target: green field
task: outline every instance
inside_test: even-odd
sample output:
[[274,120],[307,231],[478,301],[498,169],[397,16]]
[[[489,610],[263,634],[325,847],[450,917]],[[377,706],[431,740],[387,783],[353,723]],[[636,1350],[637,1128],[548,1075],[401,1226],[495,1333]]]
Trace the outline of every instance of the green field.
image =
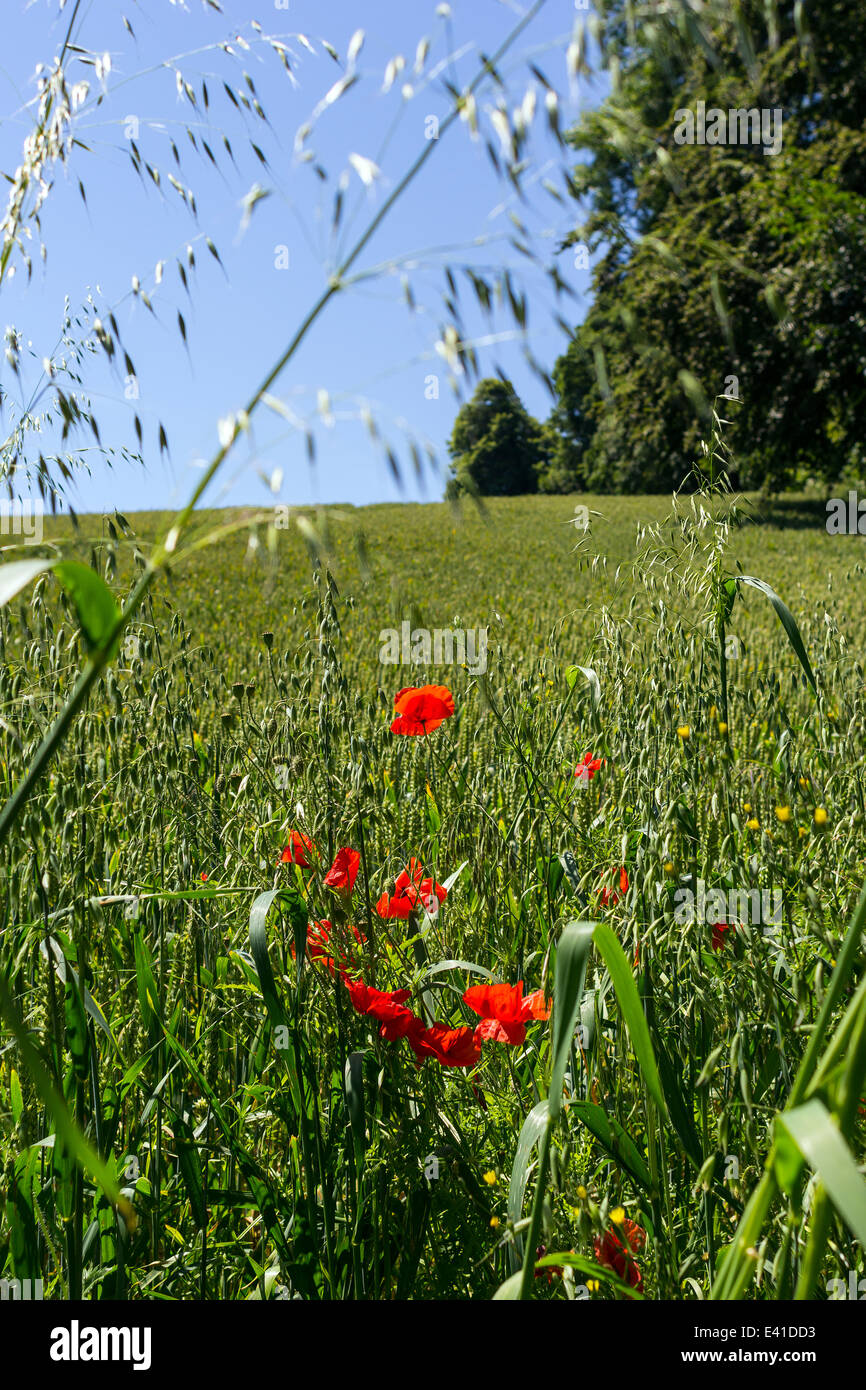
[[[8,1193],[0,1225],[0,1275],[44,1280],[45,1297],[398,1299],[490,1298],[507,1280],[535,1298],[651,1299],[832,1297],[833,1281],[863,1276],[866,1189],[862,1177],[866,1048],[860,891],[866,878],[863,540],[826,535],[823,500],[747,498],[734,526],[725,500],[605,497],[490,499],[482,512],[439,504],[327,509],[277,530],[257,512],[201,512],[168,576],[156,584],[24,812],[6,849],[0,967],[28,1034],[0,1050],[0,1152]],[[71,691],[85,651],[75,607],[45,574],[1,611],[0,756],[8,795]],[[521,1041],[485,1040],[475,1066],[417,1062],[406,1038],[384,1039],[319,954],[300,961],[308,922],[328,921],[348,974],[384,991],[406,990],[421,1022],[475,1027],[463,991],[488,979],[554,995],[552,1019],[530,1021]],[[120,601],[171,516],[153,513],[47,524],[43,554],[55,538],[106,578]],[[382,664],[382,633],[406,621],[415,629],[488,630],[487,666]],[[451,688],[456,713],[426,737],[391,734],[396,692],[429,683]],[[413,858],[449,893],[439,911],[383,920],[375,905]],[[46,1080],[107,1168],[108,1196],[55,1133]],[[710,914],[684,922],[677,907],[700,883],[739,905],[723,934]],[[322,882],[339,847],[358,849],[361,868],[350,901]],[[737,573],[766,581],[794,616],[793,644],[765,591],[723,583]],[[294,829],[316,846],[311,869],[277,862]],[[761,895],[782,894],[778,921],[737,919]],[[573,776],[588,751],[603,763],[587,783]],[[592,512],[587,534],[572,525],[578,504]],[[108,1200],[118,1182],[130,1206]]]

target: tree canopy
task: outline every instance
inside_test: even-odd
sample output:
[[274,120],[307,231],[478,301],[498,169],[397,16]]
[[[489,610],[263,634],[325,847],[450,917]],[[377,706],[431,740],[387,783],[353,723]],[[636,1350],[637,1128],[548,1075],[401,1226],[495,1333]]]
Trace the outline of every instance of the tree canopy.
[[494,377],[479,381],[470,401],[465,403],[458,412],[448,445],[453,476],[449,485],[449,496],[463,490],[486,495],[518,495],[537,491],[537,475],[545,457],[544,434],[541,426],[526,410],[510,382]]
[[[724,411],[740,466],[739,485],[776,488],[805,472],[835,479],[863,468],[862,425],[866,403],[866,72],[866,3],[840,0],[819,6],[740,3],[699,33],[700,45],[683,42],[664,17],[632,27],[625,0],[602,0],[599,38],[618,65],[619,78],[609,98],[568,135],[583,160],[573,172],[572,193],[589,206],[572,239],[596,254],[593,306],[553,371],[559,397],[551,419],[550,487],[641,492],[677,487],[690,470],[713,398],[737,397]],[[674,132],[699,102],[725,113],[751,109],[781,115],[779,150],[768,154],[760,143],[678,143]]]

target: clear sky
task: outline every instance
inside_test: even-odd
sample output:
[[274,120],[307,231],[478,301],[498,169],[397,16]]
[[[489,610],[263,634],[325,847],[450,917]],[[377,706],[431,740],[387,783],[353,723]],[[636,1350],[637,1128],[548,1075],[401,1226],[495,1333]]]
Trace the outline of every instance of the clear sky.
[[[77,510],[168,508],[182,504],[217,444],[219,419],[243,404],[284,348],[339,260],[427,142],[431,118],[448,114],[443,78],[453,75],[461,87],[474,74],[479,52],[492,53],[523,12],[525,0],[453,0],[448,20],[427,0],[252,0],[222,0],[222,16],[200,0],[81,0],[78,44],[96,55],[110,55],[110,72],[73,61],[69,77],[91,85],[73,128],[78,141],[66,170],[58,167],[42,219],[48,259],[42,266],[36,236],[31,284],[21,268],[1,290],[3,325],[15,325],[32,355],[18,383],[0,356],[0,383],[8,397],[0,428],[5,439],[17,408],[38,387],[41,360],[57,350],[66,296],[75,315],[91,294],[103,319],[113,309],[137,375],[108,371],[99,353],[86,360],[82,371],[105,446],[135,448],[134,411],[142,418],[146,470],[119,459],[110,470],[95,451],[85,454],[94,472],[79,478],[70,497]],[[360,257],[356,270],[412,254],[412,262],[333,301],[272,393],[315,430],[318,457],[311,468],[301,428],[264,410],[249,444],[241,441],[205,500],[210,505],[378,501],[439,498],[444,486],[447,440],[457,407],[446,364],[435,349],[442,324],[443,265],[510,266],[529,297],[529,346],[548,368],[565,343],[550,310],[576,323],[586,311],[590,272],[555,246],[578,218],[574,202],[554,199],[544,181],[563,193],[563,155],[546,128],[543,89],[539,83],[524,202],[495,176],[482,139],[473,141],[462,122],[442,136],[420,176]],[[59,50],[74,5],[53,0],[4,0],[0,57],[0,169],[14,174],[34,112],[35,68]],[[524,99],[533,61],[561,92],[563,128],[604,93],[601,82],[569,81],[565,54],[576,19],[586,18],[571,0],[548,0],[501,68],[511,111]],[[546,416],[551,400],[527,366],[504,313],[490,326],[473,308],[465,281],[460,298],[486,374],[501,365],[535,414]],[[307,141],[315,159],[299,160],[295,133],[346,69],[348,42],[360,27],[367,37],[356,61],[357,85],[323,111]],[[549,281],[509,244],[512,211],[524,218],[537,253],[556,264],[578,298],[555,303]],[[361,419],[366,406],[405,466],[401,493]],[[444,473],[414,477],[406,447],[410,435],[438,451]],[[250,78],[269,123],[231,104],[222,82],[253,99]],[[137,175],[130,160],[130,137],[160,177],[160,187]],[[488,83],[478,101],[483,134],[497,141],[488,117],[496,96]],[[368,189],[349,155],[372,159],[381,171]],[[331,229],[335,193],[345,173],[344,216],[336,239]],[[242,228],[244,195],[257,183],[268,191]],[[171,173],[195,195],[197,218],[192,217],[168,177]],[[401,53],[407,62],[388,92],[382,91],[388,62]],[[177,268],[192,245],[196,262],[186,291]],[[266,36],[285,43],[295,82],[287,75]],[[418,42],[428,35],[431,48],[420,76],[413,72]],[[196,109],[178,96],[178,71],[196,92]],[[169,433],[170,459],[159,456],[158,421]],[[407,312],[401,270],[408,276],[417,309]],[[152,300],[153,316],[132,290],[133,276]],[[205,237],[217,245],[225,270],[207,252]],[[276,469],[283,475],[276,495],[265,485]],[[41,443],[45,451],[58,441],[49,426]],[[178,311],[185,320],[188,348],[178,332]],[[325,39],[339,52],[340,65],[322,47]],[[170,148],[173,139],[183,158],[178,170]],[[207,141],[219,166],[211,164],[201,142]],[[330,412],[322,409],[320,391],[329,392]]]

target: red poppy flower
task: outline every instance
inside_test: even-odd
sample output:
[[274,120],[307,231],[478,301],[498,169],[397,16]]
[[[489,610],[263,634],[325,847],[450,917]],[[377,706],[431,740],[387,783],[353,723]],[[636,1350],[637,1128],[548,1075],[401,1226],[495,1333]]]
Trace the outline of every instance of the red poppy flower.
[[382,919],[408,919],[415,905],[415,899],[402,893],[391,896],[385,891],[377,901],[375,910]]
[[411,996],[411,990],[406,989],[390,992],[384,992],[358,981],[353,981],[344,977],[344,983],[356,1012],[374,1018],[381,1023],[379,1034],[383,1038],[394,1040],[422,1030],[424,1025],[404,1004]]
[[349,895],[353,890],[360,863],[360,854],[349,846],[339,849],[331,867],[323,879],[324,885]]
[[379,916],[386,919],[394,918],[406,919],[417,906],[422,905],[430,916],[435,916],[441,903],[445,901],[447,894],[446,889],[430,878],[423,878],[423,869],[413,857],[408,867],[395,880],[394,892],[391,896],[386,892],[382,894],[376,905],[376,910]]
[[435,1024],[430,1027],[407,1033],[407,1037],[419,1063],[427,1056],[431,1056],[443,1066],[468,1068],[474,1066],[481,1057],[481,1041],[475,1037],[474,1030],[470,1027],[451,1029],[442,1024]]
[[574,773],[574,777],[583,783],[587,783],[591,781],[594,776],[603,764],[603,759],[593,758],[592,752],[587,752],[582,761],[577,766]]
[[406,896],[416,904],[420,902],[430,916],[438,912],[439,905],[448,897],[446,889],[435,882],[432,877],[423,878],[423,869],[416,859],[412,858],[407,869],[398,876],[395,882],[395,893],[399,896]]
[[200,874],[200,882],[206,882],[208,878],[207,872],[203,871]]
[[725,944],[725,932],[736,930],[736,923],[718,922],[713,924],[712,929],[712,949],[716,952],[721,951]]
[[407,1008],[395,1009],[393,1016],[380,1021],[379,1035],[382,1039],[394,1041],[405,1037],[411,1042],[413,1038],[423,1033],[424,1029],[423,1020],[419,1018]]
[[596,1236],[594,1240],[594,1251],[596,1262],[611,1270],[621,1279],[639,1292],[643,1286],[641,1274],[633,1256],[644,1247],[646,1236],[645,1231],[627,1217],[621,1225],[610,1229],[601,1237]]
[[533,1019],[547,1019],[550,1015],[550,1008],[545,1005],[543,991],[539,990],[523,998],[523,981],[513,986],[504,983],[471,987],[464,992],[463,1001],[483,1019],[474,1032],[479,1042],[484,1039],[516,1045],[522,1044],[526,1037],[526,1022]]
[[427,685],[419,688],[407,687],[398,692],[394,702],[397,715],[390,727],[392,733],[404,735],[425,735],[439,727],[445,720],[454,714],[454,700],[451,691],[445,686]]
[[283,849],[279,860],[281,864],[290,863],[295,864],[303,868],[311,868],[312,865],[308,856],[314,852],[314,847],[310,839],[301,832],[293,830],[290,833],[289,843]]
[[603,906],[616,905],[627,892],[629,888],[629,881],[627,873],[624,867],[621,867],[619,871],[619,889],[613,886],[606,886],[601,890],[600,899]]
[[[337,965],[341,972],[353,966],[353,962],[340,943],[332,941],[333,926],[329,920],[310,922],[307,933],[307,953],[311,959],[320,959],[332,975]],[[357,943],[362,946],[366,944],[366,939],[356,926],[350,926],[341,930],[351,931]],[[295,958],[295,948],[293,943],[290,951]]]

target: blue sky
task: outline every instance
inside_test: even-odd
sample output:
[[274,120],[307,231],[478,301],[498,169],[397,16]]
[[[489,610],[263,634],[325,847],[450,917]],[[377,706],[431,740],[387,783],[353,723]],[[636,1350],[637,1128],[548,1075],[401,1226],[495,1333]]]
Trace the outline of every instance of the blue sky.
[[[95,55],[111,55],[108,75],[76,62],[69,77],[91,83],[73,132],[88,149],[75,148],[66,170],[59,168],[41,220],[49,257],[43,267],[35,238],[33,278],[28,287],[22,268],[2,287],[3,325],[15,325],[33,357],[19,386],[3,361],[0,383],[14,401],[34,390],[42,359],[56,350],[66,295],[74,315],[90,296],[103,317],[112,309],[137,371],[134,383],[93,354],[82,372],[105,446],[134,448],[133,412],[144,425],[145,470],[119,459],[112,468],[88,451],[93,474],[79,476],[70,498],[77,511],[174,507],[183,503],[217,444],[219,419],[242,406],[284,348],[337,262],[427,142],[432,117],[445,118],[449,104],[440,79],[452,73],[461,87],[475,73],[479,52],[493,52],[523,10],[502,0],[453,0],[448,20],[424,0],[291,0],[288,10],[271,1],[224,0],[221,16],[200,0],[82,0],[77,42]],[[264,409],[205,498],[209,505],[436,500],[444,488],[447,438],[459,403],[450,388],[448,367],[435,348],[442,324],[443,265],[511,266],[529,301],[529,345],[547,367],[565,344],[551,309],[576,323],[586,311],[589,274],[567,250],[556,257],[560,272],[579,297],[556,304],[548,280],[507,243],[517,211],[531,231],[533,248],[547,261],[578,215],[574,204],[551,197],[545,179],[562,191],[562,154],[547,129],[539,84],[524,203],[494,175],[482,139],[473,141],[463,123],[443,135],[419,177],[366,249],[355,270],[411,255],[413,260],[333,301],[272,393],[316,433],[316,463],[309,465],[302,428]],[[0,169],[13,173],[33,115],[34,73],[61,45],[74,2],[60,14],[58,0],[4,0],[4,38],[0,68]],[[564,128],[604,93],[601,83],[569,83],[565,54],[577,17],[574,0],[549,0],[502,66],[510,110],[521,103],[534,61],[560,92]],[[494,337],[478,347],[483,372],[504,368],[533,412],[546,416],[551,400],[527,366],[506,314],[487,324],[460,290],[469,333]],[[306,144],[316,157],[306,164],[296,157],[296,132],[344,71],[322,46],[330,41],[345,64],[350,37],[364,29],[356,86],[323,112]],[[405,467],[402,493],[362,421],[367,409]],[[444,472],[413,475],[407,445],[410,435],[438,452]],[[232,106],[222,81],[254,98],[243,74],[250,77],[270,124]],[[130,135],[160,178],[160,188],[142,183],[130,161]],[[343,224],[336,243],[330,231],[335,191],[347,171]],[[381,172],[367,189],[348,155],[373,159]],[[256,183],[268,191],[242,229],[242,199]],[[167,178],[171,172],[196,195],[195,221]],[[382,90],[387,63],[401,53],[407,62],[387,93]],[[296,82],[290,81],[266,36],[285,43]],[[187,293],[177,270],[190,245],[196,258]],[[428,35],[431,47],[420,78],[413,73],[418,42]],[[177,96],[178,70],[197,94],[197,110]],[[478,99],[483,134],[494,93],[488,85]],[[158,421],[167,427],[172,456],[159,456]],[[407,275],[418,307],[407,313],[401,274]],[[135,276],[151,299],[154,315],[131,290]],[[431,83],[427,75],[449,54],[457,55]],[[218,247],[224,270],[207,252],[206,236]],[[200,142],[208,141],[220,167],[210,164]],[[178,330],[178,311],[186,323],[188,350]],[[329,392],[330,415],[320,408],[320,391]],[[13,415],[7,408],[0,423],[5,438]],[[250,142],[260,146],[269,166],[259,163]],[[181,170],[172,158],[172,139],[182,154]],[[202,103],[201,80],[208,82],[209,109]],[[263,480],[282,476],[275,494]],[[221,144],[225,134],[237,168]],[[227,40],[236,57],[218,49]]]

